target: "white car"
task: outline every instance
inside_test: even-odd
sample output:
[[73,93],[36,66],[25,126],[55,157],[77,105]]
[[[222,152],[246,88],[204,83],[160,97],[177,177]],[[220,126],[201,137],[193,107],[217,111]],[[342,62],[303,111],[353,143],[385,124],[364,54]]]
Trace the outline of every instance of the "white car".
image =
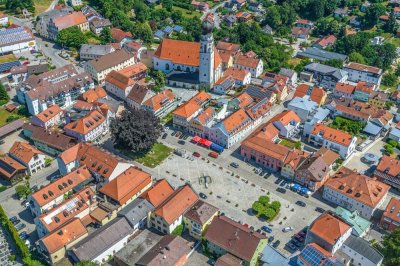
[[289,226],[290,227],[286,227],[282,229],[282,232],[286,232],[293,231],[293,227]]

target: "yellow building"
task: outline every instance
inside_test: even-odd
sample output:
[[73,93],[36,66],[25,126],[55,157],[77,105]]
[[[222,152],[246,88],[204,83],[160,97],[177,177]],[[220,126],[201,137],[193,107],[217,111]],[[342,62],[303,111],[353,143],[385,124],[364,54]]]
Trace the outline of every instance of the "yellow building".
[[386,93],[378,91],[375,91],[371,93],[368,100],[368,103],[373,106],[379,108],[384,108],[389,97]]
[[198,200],[191,209],[186,212],[183,218],[184,223],[186,228],[189,232],[190,235],[196,239],[200,240],[206,231],[210,223],[212,222],[213,218],[219,214],[218,208],[212,205],[201,200]]

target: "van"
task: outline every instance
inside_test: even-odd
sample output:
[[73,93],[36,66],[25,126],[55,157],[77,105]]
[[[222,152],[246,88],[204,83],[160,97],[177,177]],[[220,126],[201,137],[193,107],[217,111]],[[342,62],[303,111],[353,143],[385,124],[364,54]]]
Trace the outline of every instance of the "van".
[[216,152],[213,151],[208,154],[209,156],[214,158],[218,158],[219,154]]

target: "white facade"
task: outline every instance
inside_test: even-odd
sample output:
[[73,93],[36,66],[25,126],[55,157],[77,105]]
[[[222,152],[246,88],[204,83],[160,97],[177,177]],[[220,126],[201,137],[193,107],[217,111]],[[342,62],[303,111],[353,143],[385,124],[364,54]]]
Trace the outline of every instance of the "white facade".
[[106,91],[110,93],[123,100],[126,100],[132,88],[132,86],[128,86],[124,89],[118,87],[111,83],[107,81],[105,81],[105,87]]
[[32,124],[46,129],[51,127],[55,125],[57,125],[61,123],[62,112],[59,113],[53,117],[46,121],[45,122],[39,119],[35,116],[32,117],[31,122]]
[[366,71],[362,71],[354,69],[348,67],[344,67],[344,70],[348,72],[348,80],[354,82],[364,81],[367,82],[375,84],[378,86],[380,85],[382,78],[382,74],[377,74],[364,70]]
[[84,65],[85,71],[89,73],[93,79],[97,81],[97,83],[103,85],[106,77],[112,70],[118,71],[135,64],[135,59],[132,55],[127,61],[121,62],[109,68],[102,70],[98,72],[95,68],[90,62],[91,61],[88,62]]
[[176,228],[177,227],[182,224],[183,220],[183,215],[180,215],[172,224],[168,224],[164,219],[164,218],[154,213],[153,212],[150,216],[150,218],[148,221],[148,226],[151,227],[152,227],[162,233],[167,234],[171,234]]
[[206,86],[211,87],[214,83],[214,70],[213,72],[214,66],[214,42],[212,33],[210,34],[203,35],[201,36],[200,47],[200,63],[199,80],[201,84],[205,84]]
[[18,53],[26,51],[36,50],[36,42],[33,38],[33,40],[25,41],[8,45],[2,46],[0,48],[0,53],[2,54],[11,52],[16,53]]
[[356,145],[357,137],[352,137],[351,143],[347,146],[326,139],[320,134],[315,135],[310,132],[310,142],[321,146],[337,152],[339,155],[345,159],[347,159],[355,150]]
[[128,240],[131,236],[131,234],[128,234],[119,241],[112,246],[110,247],[98,256],[91,261],[100,265],[102,264],[109,259],[109,257],[114,255],[117,252],[124,248],[125,246],[128,242]]
[[109,128],[108,120],[106,118],[103,122],[96,127],[92,128],[89,132],[85,133],[77,132],[77,131],[66,128],[65,129],[65,134],[75,138],[80,142],[88,142],[93,141],[97,139],[108,132]]
[[225,130],[220,127],[204,127],[203,134],[201,134],[211,141],[223,147],[229,148],[231,147],[242,140],[253,128],[253,124],[251,121],[247,126],[240,130],[236,132],[229,134],[227,134]]
[[263,72],[263,62],[260,58],[258,65],[257,64],[256,68],[252,68],[244,65],[242,65],[235,63],[234,66],[236,68],[247,70],[251,73],[251,77],[259,77]]
[[35,173],[45,167],[45,156],[44,154],[40,154],[34,155],[28,163],[27,163],[23,161],[19,158],[10,153],[10,155],[11,157],[19,162],[26,167],[27,167],[29,175],[31,175],[34,173]]
[[375,207],[371,207],[350,197],[348,197],[346,193],[341,193],[326,186],[324,186],[323,193],[323,198],[340,206],[352,212],[354,211],[358,211],[360,215],[364,218],[368,220],[370,220],[375,211],[381,207],[384,202],[386,198],[387,194],[384,197],[383,196],[381,200]]
[[[42,206],[30,195],[28,196],[28,200],[30,203],[29,207],[33,216],[37,216],[45,212],[46,211],[51,210],[54,206],[58,205],[64,201],[64,194],[63,194],[58,197],[53,199],[53,200]],[[70,191],[72,191],[72,189],[68,190],[66,190],[65,193],[67,193]]]

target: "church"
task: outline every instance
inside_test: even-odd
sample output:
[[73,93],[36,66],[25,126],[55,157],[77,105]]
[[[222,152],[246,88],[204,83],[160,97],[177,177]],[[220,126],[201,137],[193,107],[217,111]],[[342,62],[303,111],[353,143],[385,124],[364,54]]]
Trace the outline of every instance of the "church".
[[212,32],[214,25],[213,20],[206,18],[202,25],[202,34],[200,39],[200,43],[168,39],[163,39],[153,57],[153,69],[162,71],[168,75],[168,84],[174,86],[197,89],[201,87],[211,88],[217,80],[221,78],[223,74],[223,67],[222,60],[217,50],[214,45],[214,40]]

